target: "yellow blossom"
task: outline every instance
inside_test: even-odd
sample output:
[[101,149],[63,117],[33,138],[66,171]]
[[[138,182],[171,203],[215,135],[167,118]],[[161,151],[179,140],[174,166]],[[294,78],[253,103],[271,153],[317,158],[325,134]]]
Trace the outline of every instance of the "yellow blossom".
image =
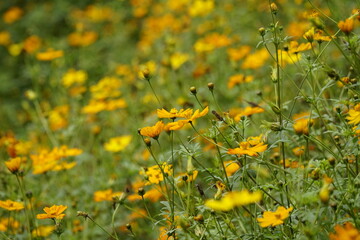
[[215,6],[214,0],[195,0],[189,8],[189,15],[193,17],[199,16],[203,16],[207,15],[211,12],[212,12]]
[[240,170],[240,166],[237,162],[231,161],[228,161],[224,162],[224,163],[226,174],[228,177],[231,176],[236,173],[239,168]]
[[11,42],[11,36],[9,32],[5,31],[1,31],[0,34],[0,45],[4,46],[8,46]]
[[187,116],[192,114],[193,110],[191,109],[185,109],[187,110],[181,109],[179,112],[177,109],[173,108],[169,111],[168,111],[164,109],[157,109],[157,112],[158,118],[168,118],[172,119],[179,118],[185,118]]
[[62,57],[64,54],[65,53],[61,50],[57,50],[49,49],[45,52],[41,52],[37,53],[36,58],[40,61],[49,61]]
[[248,55],[244,60],[241,66],[242,69],[257,69],[263,66],[268,58],[269,58],[269,54],[266,49],[260,49],[251,54]]
[[62,213],[67,209],[67,206],[59,205],[54,205],[50,207],[46,207],[42,210],[44,210],[45,214],[37,214],[36,218],[39,219],[49,219],[47,218],[56,219],[61,219],[66,215]]
[[0,232],[5,232],[11,229],[13,231],[19,228],[20,227],[20,223],[18,221],[11,217],[7,218],[1,218],[0,221]]
[[125,149],[130,143],[132,139],[132,136],[130,135],[126,135],[122,136],[116,137],[110,139],[109,141],[104,144],[104,148],[108,151],[113,152],[119,152]]
[[277,209],[275,212],[265,211],[262,218],[257,218],[258,222],[259,222],[261,227],[266,227],[270,226],[275,227],[275,226],[283,224],[285,219],[289,217],[289,213],[293,210],[293,207],[291,207],[287,209],[285,207],[281,206],[277,208]]
[[26,52],[31,54],[38,50],[41,46],[41,39],[37,36],[33,35],[25,39],[24,44],[23,42],[23,47]]
[[94,197],[93,197],[95,202],[108,201],[113,201],[114,197],[119,197],[124,194],[122,193],[124,192],[113,192],[113,190],[111,189],[106,189],[108,190],[98,191],[94,192]]
[[226,193],[220,200],[211,199],[206,201],[205,206],[217,211],[227,211],[231,210],[236,207],[258,202],[262,199],[262,195],[259,191],[252,193],[247,190],[243,190],[241,191],[235,191]]
[[305,112],[304,113],[296,114],[293,116],[294,122],[293,127],[296,133],[300,135],[302,134],[307,135],[309,134],[309,126],[311,126],[314,122],[314,120],[313,119],[309,120],[310,114]]
[[69,43],[70,46],[79,47],[89,46],[90,45],[94,43],[97,39],[98,38],[98,34],[96,32],[88,31],[90,32],[85,32],[79,33],[81,32],[75,32],[68,35],[67,39]]
[[22,162],[22,158],[20,157],[16,157],[11,159],[10,160],[5,162],[5,164],[10,172],[13,173],[17,173],[19,170]]
[[170,56],[170,64],[173,70],[176,70],[180,68],[184,63],[188,61],[189,57],[189,55],[187,54],[179,53],[175,53]]
[[246,76],[242,74],[237,74],[230,77],[227,85],[229,89],[231,89],[235,86],[241,83],[248,83],[253,81],[254,77],[250,75],[251,76]]
[[152,138],[157,139],[160,134],[163,130],[164,128],[164,123],[161,121],[159,121],[153,126],[141,128],[140,133],[143,136],[151,137]]
[[147,168],[145,168],[145,170],[140,172],[141,175],[145,175],[147,177],[147,181],[148,181],[147,185],[152,184],[158,184],[162,181],[164,180],[163,172],[166,174],[171,175],[172,171],[172,165],[166,164],[168,163],[163,163],[163,164],[159,166],[157,165],[152,166]]
[[24,209],[24,204],[20,202],[16,202],[8,199],[9,200],[1,201],[0,202],[0,208],[7,209],[5,210],[12,211],[16,211]]
[[87,80],[88,76],[86,72],[82,70],[69,69],[64,75],[62,78],[62,82],[63,86],[68,88],[69,87],[75,84],[79,84],[80,85],[84,83]]
[[344,21],[340,21],[338,24],[339,29],[347,35],[348,35],[353,31],[354,27],[354,19],[352,18],[348,18]]
[[353,224],[349,222],[347,222],[342,225],[342,226],[338,224],[334,227],[336,233],[330,233],[329,237],[330,239],[331,240],[360,240],[360,232],[359,230],[355,228]]
[[20,19],[24,12],[21,8],[17,7],[12,7],[6,11],[3,15],[3,21],[8,24],[10,24]]
[[234,61],[238,61],[245,57],[251,51],[251,47],[246,45],[238,48],[231,48],[227,49],[227,53],[230,60]]
[[252,156],[256,156],[259,154],[257,153],[264,152],[267,148],[267,144],[264,144],[261,140],[261,136],[257,136],[259,137],[250,137],[246,140],[248,141],[244,141],[239,144],[240,148],[228,149],[228,154],[247,155]]
[[353,108],[348,111],[348,116],[345,118],[350,122],[348,122],[349,124],[358,125],[360,122],[360,103],[356,105]]
[[252,116],[253,114],[260,113],[264,112],[264,109],[260,107],[251,107],[249,106],[243,109],[241,108],[236,110],[235,112],[237,113],[234,118],[234,120],[238,122],[239,121],[241,120],[241,117],[246,116]]
[[49,225],[47,226],[40,226],[33,230],[32,232],[32,236],[35,237],[46,237],[53,233],[54,229],[55,231],[55,226]]

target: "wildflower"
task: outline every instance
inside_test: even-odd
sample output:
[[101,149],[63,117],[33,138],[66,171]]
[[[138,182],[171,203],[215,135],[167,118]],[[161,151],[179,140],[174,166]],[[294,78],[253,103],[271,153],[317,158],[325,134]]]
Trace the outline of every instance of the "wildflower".
[[108,201],[113,201],[114,197],[119,197],[124,194],[122,193],[124,192],[113,192],[113,190],[111,189],[106,189],[108,190],[98,191],[94,192],[94,196],[93,198],[95,202]]
[[231,89],[235,86],[241,83],[248,83],[253,81],[254,77],[252,76],[246,76],[242,74],[237,74],[230,77],[227,85],[229,89]]
[[41,39],[37,36],[33,35],[25,39],[23,46],[24,50],[28,53],[33,53],[41,47]]
[[299,147],[295,147],[297,148],[292,149],[292,152],[295,154],[293,155],[299,156],[303,155],[305,151],[305,146],[301,146]]
[[10,229],[13,230],[15,230],[19,228],[20,227],[20,223],[18,221],[11,217],[7,218],[1,218],[0,221],[0,232],[4,232]]
[[325,175],[323,179],[323,185],[319,192],[319,197],[321,201],[321,202],[326,203],[329,201],[330,197],[330,184],[331,184],[333,180]]
[[331,240],[360,240],[360,232],[359,230],[355,228],[353,224],[349,222],[347,222],[342,226],[338,224],[334,227],[336,233],[330,233],[329,237],[330,239]]
[[32,231],[32,236],[35,237],[46,237],[50,235],[55,230],[55,226],[50,225],[48,226],[40,226]]
[[256,156],[259,154],[257,153],[264,152],[267,148],[267,143],[266,145],[262,142],[261,141],[261,136],[257,136],[259,137],[250,137],[246,140],[248,141],[244,141],[239,144],[240,148],[228,149],[228,154],[247,155],[252,156]]
[[163,164],[159,166],[157,165],[152,166],[147,168],[143,171],[140,172],[141,175],[145,175],[148,181],[147,185],[152,184],[159,184],[162,180],[163,182],[164,178],[163,173],[170,175],[171,175],[172,171],[172,165],[166,164],[168,163],[163,163]]
[[[238,122],[239,121],[241,120],[241,117],[246,116],[252,116],[253,114],[260,113],[264,112],[264,109],[260,107],[251,107],[249,106],[245,108],[236,109],[235,112],[237,113],[234,118],[234,120]],[[232,114],[234,114],[234,111],[232,111]]]
[[162,131],[163,131],[164,127],[164,123],[161,121],[159,121],[153,126],[141,128],[140,133],[143,136],[151,137],[152,138],[157,139]]
[[298,54],[300,52],[301,52],[311,49],[312,46],[310,42],[306,43],[302,43],[300,44],[296,41],[291,41],[289,45],[289,50],[288,50],[291,55],[291,53]]
[[228,161],[224,162],[224,163],[226,174],[228,177],[233,175],[233,174],[237,172],[237,171],[240,167],[238,163],[233,161]]
[[169,111],[168,111],[164,109],[157,109],[157,112],[158,118],[168,118],[172,119],[179,118],[185,118],[187,116],[191,115],[193,111],[192,109],[185,109],[187,110],[181,109],[179,112],[177,109],[173,108]]
[[62,57],[64,54],[65,53],[61,50],[57,50],[49,49],[45,52],[43,52],[37,53],[36,58],[40,61],[49,61]]
[[83,47],[88,46],[94,43],[97,39],[98,38],[98,34],[95,32],[90,31],[88,32],[82,32],[84,33],[76,32],[72,33],[68,35],[67,39],[69,43],[70,46],[79,47]]
[[68,120],[67,120],[69,112],[70,109],[68,105],[61,105],[63,106],[58,106],[51,110],[48,115],[49,115],[48,120],[49,118],[49,123],[51,130],[56,131],[64,128],[67,127],[68,123]]
[[56,219],[61,219],[66,215],[62,213],[67,209],[67,206],[59,205],[54,205],[50,207],[46,207],[42,210],[44,210],[45,214],[37,214],[37,219],[49,219],[47,218]]
[[360,103],[356,105],[353,108],[348,111],[348,116],[345,118],[350,122],[348,122],[349,124],[358,125],[360,122]]
[[258,202],[262,199],[262,195],[259,191],[252,193],[247,190],[243,190],[241,191],[237,191],[229,192],[225,195],[219,200],[212,199],[208,200],[205,202],[205,206],[217,211],[227,211],[231,210],[236,207]]
[[252,54],[249,54],[243,61],[242,65],[241,66],[242,69],[257,69],[263,66],[268,58],[269,58],[269,54],[266,49],[261,49],[256,51]]
[[11,36],[9,32],[5,31],[1,31],[0,34],[0,45],[3,46],[8,46],[11,42]]
[[188,61],[189,57],[189,55],[187,54],[179,53],[175,53],[170,56],[170,64],[173,70],[176,70],[180,68],[184,63]]
[[16,174],[19,170],[22,162],[22,158],[20,157],[14,157],[16,158],[11,158],[10,160],[5,162],[5,164],[10,172]]
[[238,61],[245,57],[251,50],[251,47],[246,45],[238,48],[231,48],[227,49],[227,53],[230,60],[233,61]]
[[342,32],[343,32],[347,35],[348,35],[353,31],[354,27],[354,20],[353,18],[349,18],[344,21],[340,21],[338,24],[338,26]]
[[185,124],[190,123],[190,124],[196,119],[205,116],[208,112],[208,107],[205,108],[205,109],[200,112],[200,110],[198,109],[191,115],[190,111],[189,113],[185,115],[186,120],[180,120],[176,122],[168,123],[166,127],[167,128],[170,130],[178,130],[182,128]]
[[121,93],[118,88],[121,86],[121,80],[115,77],[102,77],[104,78],[100,79],[98,83],[90,87],[91,95],[92,93],[92,98],[98,100],[109,98],[113,98],[118,97],[122,94]]
[[289,213],[293,210],[293,207],[291,207],[287,209],[285,207],[281,206],[280,207],[279,206],[275,212],[267,211],[265,211],[262,218],[257,218],[258,222],[259,222],[261,227],[266,227],[270,226],[275,227],[275,226],[283,224],[285,219],[289,217]]
[[12,211],[16,211],[24,209],[24,204],[20,202],[16,202],[8,199],[9,200],[4,201],[0,201],[0,208],[7,209],[5,210]]
[[293,116],[294,122],[293,127],[295,132],[300,135],[308,135],[309,133],[309,126],[311,126],[314,122],[314,120],[313,119],[309,120],[310,114],[305,112],[304,113],[296,114]]
[[195,0],[189,8],[189,15],[193,17],[199,16],[203,16],[207,15],[211,12],[212,12],[215,6],[214,0]]
[[3,21],[8,24],[10,24],[20,19],[23,14],[24,11],[20,8],[15,6],[16,7],[12,7],[6,11],[3,15]]
[[130,143],[132,139],[132,136],[130,135],[125,135],[121,136],[112,138],[107,142],[104,144],[104,148],[108,151],[113,152],[119,152],[125,149]]
[[86,72],[82,70],[69,69],[64,75],[62,78],[62,85],[67,88],[75,84],[79,84],[80,85],[84,83],[87,80],[88,76]]

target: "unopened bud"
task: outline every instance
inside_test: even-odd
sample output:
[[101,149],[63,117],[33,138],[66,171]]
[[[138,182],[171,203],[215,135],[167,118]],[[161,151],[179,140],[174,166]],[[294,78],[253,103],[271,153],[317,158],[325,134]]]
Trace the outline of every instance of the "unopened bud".
[[260,35],[263,36],[265,35],[266,31],[264,27],[260,27],[258,30]]
[[144,188],[139,188],[138,191],[138,195],[143,196],[144,196],[145,192]]
[[194,95],[198,94],[197,93],[196,87],[192,86],[191,88],[190,86],[190,92]]
[[208,89],[211,91],[213,91],[214,87],[214,83],[210,82],[209,84],[208,82]]
[[271,12],[274,14],[276,14],[278,10],[278,8],[276,4],[275,3],[271,3],[270,6]]
[[144,141],[147,147],[151,147],[151,140],[149,138],[145,138]]

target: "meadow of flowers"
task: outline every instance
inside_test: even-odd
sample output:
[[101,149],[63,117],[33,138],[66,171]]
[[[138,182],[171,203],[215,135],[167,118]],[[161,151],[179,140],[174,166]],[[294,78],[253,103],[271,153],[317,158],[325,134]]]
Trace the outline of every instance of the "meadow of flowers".
[[40,0],[34,1],[15,0],[0,2],[0,72],[0,239],[58,239],[75,240],[98,239],[120,240],[125,239],[163,240],[188,239],[210,240],[227,239],[309,239],[360,240],[360,87],[360,2],[328,0],[225,0],[114,0],[102,1]]

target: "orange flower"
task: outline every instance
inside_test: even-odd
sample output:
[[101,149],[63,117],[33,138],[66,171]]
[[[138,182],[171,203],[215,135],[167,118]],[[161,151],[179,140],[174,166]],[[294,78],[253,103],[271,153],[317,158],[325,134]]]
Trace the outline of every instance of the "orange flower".
[[0,208],[1,208],[11,211],[15,211],[19,210],[24,209],[24,204],[20,202],[16,202],[11,200],[8,200],[4,201],[0,201]]
[[192,114],[193,110],[191,109],[185,109],[187,110],[181,109],[179,112],[177,109],[173,108],[169,111],[168,111],[164,109],[157,109],[157,114],[159,118],[167,118],[171,119],[180,118],[185,118],[187,116]]
[[164,127],[164,123],[162,121],[158,121],[154,126],[146,127],[145,127],[140,130],[140,134],[143,136],[151,137],[152,138],[157,139],[161,132],[163,131]]
[[348,112],[348,116],[346,118],[349,122],[349,124],[353,124],[356,125],[360,123],[360,104],[358,104],[354,106],[352,110],[351,108]]
[[293,210],[293,207],[291,207],[287,209],[285,207],[281,206],[280,207],[279,206],[275,212],[267,211],[265,211],[263,215],[263,218],[257,218],[258,222],[259,222],[261,227],[266,227],[270,226],[275,227],[275,226],[283,224],[285,219],[289,217],[289,213]]
[[3,19],[5,23],[10,24],[20,19],[24,12],[21,8],[14,6],[16,7],[12,7],[6,11],[3,15]]
[[43,210],[47,213],[45,214],[37,214],[37,219],[49,219],[47,218],[56,219],[61,219],[66,215],[62,213],[67,209],[67,206],[59,205],[54,205],[50,207],[45,207]]
[[257,113],[261,113],[264,112],[264,109],[260,107],[251,107],[249,106],[245,108],[236,109],[235,112],[237,113],[234,118],[235,121],[240,121],[241,117],[246,116],[250,116]]
[[252,156],[256,156],[259,154],[257,153],[264,152],[267,148],[267,143],[266,145],[262,142],[261,141],[261,136],[257,136],[259,137],[250,137],[246,140],[248,141],[244,141],[239,144],[240,146],[239,148],[231,149],[229,149],[227,153],[229,154],[246,155]]
[[16,173],[19,171],[21,164],[22,160],[21,157],[17,157],[10,159],[11,160],[5,162],[5,164],[10,172],[15,174]]
[[336,232],[337,233],[330,233],[329,238],[330,236],[330,240],[360,240],[360,231],[354,227],[352,223],[348,222],[346,222],[343,226],[339,225],[336,225],[334,228]]
[[37,53],[36,58],[40,61],[50,61],[54,59],[62,57],[64,54],[65,53],[61,50],[57,50],[49,49],[45,52],[41,52]]
[[199,109],[194,112],[195,113],[191,115],[190,111],[188,115],[187,113],[185,117],[187,119],[185,120],[180,120],[176,122],[168,123],[165,127],[166,129],[173,130],[178,130],[182,128],[186,123],[191,123],[196,119],[205,116],[208,112],[209,110],[207,106],[201,113]]
[[343,32],[347,35],[348,35],[353,31],[354,27],[354,20],[349,18],[344,21],[340,21],[338,24],[338,26],[342,32]]
[[305,134],[303,135],[308,135],[309,133],[309,126],[311,126],[314,122],[314,120],[313,119],[309,120],[309,118],[310,114],[305,112],[306,113],[295,114],[293,118],[295,122],[294,121],[293,127],[296,133],[300,135]]
[[114,196],[115,197],[119,197],[124,193],[122,192],[113,192],[113,190],[111,189],[107,189],[109,190],[99,191],[94,192],[94,200],[95,202],[108,201],[113,201]]

